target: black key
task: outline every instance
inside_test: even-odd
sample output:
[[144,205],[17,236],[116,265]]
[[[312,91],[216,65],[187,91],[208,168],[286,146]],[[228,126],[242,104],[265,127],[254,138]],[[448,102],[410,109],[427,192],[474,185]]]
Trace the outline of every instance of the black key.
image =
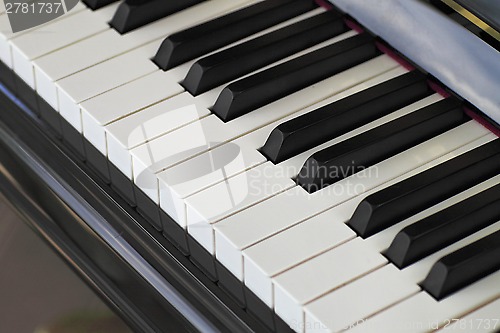
[[406,227],[398,233],[385,254],[398,268],[403,268],[423,258],[500,220],[500,184],[499,184],[480,193],[458,203],[450,207]]
[[[311,10],[317,7],[313,0],[266,0],[193,27],[173,34],[164,40],[157,53],[154,58],[154,61],[161,69],[166,70],[198,57],[244,38]],[[170,1],[161,0],[167,3]]]
[[367,237],[438,203],[500,173],[500,140],[497,139],[473,150],[398,183],[388,187],[365,198],[358,206],[348,224],[360,236]]
[[276,127],[271,133],[261,151],[269,159],[274,163],[278,163],[291,157],[299,154],[357,128],[419,100],[433,93],[429,87],[425,76],[416,71],[413,71],[352,95],[283,123]]
[[433,104],[384,124],[361,134],[324,149],[315,153],[306,161],[297,178],[297,183],[310,193],[314,192],[373,165],[402,152],[457,126],[471,119],[463,112],[459,101],[451,98]]
[[213,108],[213,112],[225,121],[229,121],[262,106],[270,103],[338,73],[368,60],[380,54],[372,37],[367,34],[361,34],[309,53],[279,65],[232,83],[223,89]]
[[422,288],[438,300],[440,300],[453,293],[495,272],[500,269],[500,230],[499,230],[442,258],[434,264],[429,273],[422,284]]
[[105,6],[114,2],[119,1],[117,0],[83,0],[82,2],[91,9],[94,10],[101,8]]
[[123,34],[167,16],[204,1],[206,0],[126,0],[121,3],[114,15],[110,23],[117,31]]
[[321,14],[285,27],[273,32],[264,35],[201,59],[192,66],[183,82],[183,86],[193,95],[197,95],[270,64],[280,59],[284,58],[349,30],[345,24],[340,14],[333,11],[328,11]]

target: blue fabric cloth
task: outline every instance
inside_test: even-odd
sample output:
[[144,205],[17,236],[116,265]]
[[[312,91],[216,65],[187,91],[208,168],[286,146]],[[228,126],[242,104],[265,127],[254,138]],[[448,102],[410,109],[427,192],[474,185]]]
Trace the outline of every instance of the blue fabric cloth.
[[500,124],[500,53],[482,40],[426,3],[416,0],[329,0],[335,5],[348,13],[373,32],[380,36],[390,44],[428,72],[432,74],[458,94],[470,102],[494,120]]

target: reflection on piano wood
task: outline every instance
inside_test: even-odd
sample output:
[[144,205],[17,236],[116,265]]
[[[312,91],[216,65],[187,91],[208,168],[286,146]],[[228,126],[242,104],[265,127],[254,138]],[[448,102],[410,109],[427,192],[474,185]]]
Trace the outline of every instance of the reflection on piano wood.
[[59,137],[171,242],[271,331],[322,332],[425,332],[438,329],[497,331],[500,327],[500,175],[500,142],[497,136],[464,111],[465,103],[337,9],[323,9],[311,0],[112,1],[88,0],[66,15],[44,25],[15,35],[7,33],[7,14],[0,15],[0,58],[3,63],[1,80],[48,123]]

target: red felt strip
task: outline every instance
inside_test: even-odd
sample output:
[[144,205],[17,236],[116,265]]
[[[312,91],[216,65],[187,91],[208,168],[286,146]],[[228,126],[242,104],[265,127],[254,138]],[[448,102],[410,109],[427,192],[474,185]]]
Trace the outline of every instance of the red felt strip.
[[493,133],[498,137],[500,137],[500,129],[489,122],[489,121],[485,119],[480,115],[468,108],[464,108],[465,113],[471,117],[473,119]]
[[365,29],[361,26],[355,22],[349,19],[344,19],[345,24],[351,29],[359,33],[361,33],[365,32]]
[[433,89],[435,92],[439,94],[445,98],[447,98],[451,96],[451,94],[449,93],[442,87],[438,84],[434,82],[429,80],[428,83],[431,89]]
[[315,0],[318,5],[325,8],[325,9],[329,10],[333,8],[333,5],[331,3],[326,0]]
[[398,62],[398,63],[409,71],[411,71],[415,69],[415,67],[411,64],[402,58],[398,55],[391,49],[387,46],[382,43],[378,42],[376,44],[379,50],[384,53],[386,54],[393,59]]

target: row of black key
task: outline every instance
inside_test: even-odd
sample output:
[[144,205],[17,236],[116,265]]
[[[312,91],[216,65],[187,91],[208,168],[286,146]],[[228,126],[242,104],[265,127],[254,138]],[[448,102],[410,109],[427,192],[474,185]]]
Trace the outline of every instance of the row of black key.
[[386,252],[386,256],[399,268],[403,268],[408,266],[430,254],[437,251],[474,233],[500,220],[500,183],[467,199],[460,202],[406,227],[398,233]]
[[411,72],[335,102],[281,124],[272,131],[267,141],[261,150],[264,155],[275,164],[312,148],[388,114],[425,97],[433,93],[426,81],[426,77],[418,72]]
[[226,122],[234,119],[272,102],[345,70],[376,57],[381,52],[376,48],[373,38],[366,34],[361,34],[317,50],[235,82],[223,89],[213,108],[213,112]]
[[[468,189],[500,174],[500,139],[492,141],[421,173],[388,187],[365,198],[358,206],[348,224],[354,230],[363,238],[369,237]],[[451,206],[416,222],[402,229],[396,236],[384,254],[393,264],[402,269],[440,250],[500,221],[500,184],[496,184]],[[435,298],[440,300],[500,269],[500,230],[489,235],[452,253],[447,255],[436,262],[421,285],[423,289]]]
[[123,34],[177,12],[202,2],[206,0],[134,0],[125,0],[118,8],[113,17],[110,23],[117,31]]
[[500,230],[499,230],[444,257],[434,264],[429,273],[422,284],[423,289],[437,299],[440,300],[453,293],[463,288],[500,269]]
[[488,143],[408,179],[384,189],[365,198],[358,206],[348,224],[354,230],[362,237],[368,237],[442,201],[499,174],[500,174],[500,139]]
[[161,69],[166,70],[174,67],[249,36],[260,31],[273,26],[307,12],[315,8],[316,6],[313,0],[270,0],[260,2],[256,4],[239,10],[176,33],[166,38],[163,42],[153,60]]
[[[297,182],[311,193],[324,187],[389,158],[421,143],[470,120],[464,113],[459,102],[454,99],[446,99],[399,118],[349,139],[315,153],[305,163],[297,178]],[[357,114],[351,113],[351,118],[357,118]]]
[[206,57],[199,60],[191,67],[182,84],[191,94],[195,96],[261,68],[283,58],[287,57],[307,48],[347,31],[348,29],[339,13],[332,11],[328,11],[277,30]]

